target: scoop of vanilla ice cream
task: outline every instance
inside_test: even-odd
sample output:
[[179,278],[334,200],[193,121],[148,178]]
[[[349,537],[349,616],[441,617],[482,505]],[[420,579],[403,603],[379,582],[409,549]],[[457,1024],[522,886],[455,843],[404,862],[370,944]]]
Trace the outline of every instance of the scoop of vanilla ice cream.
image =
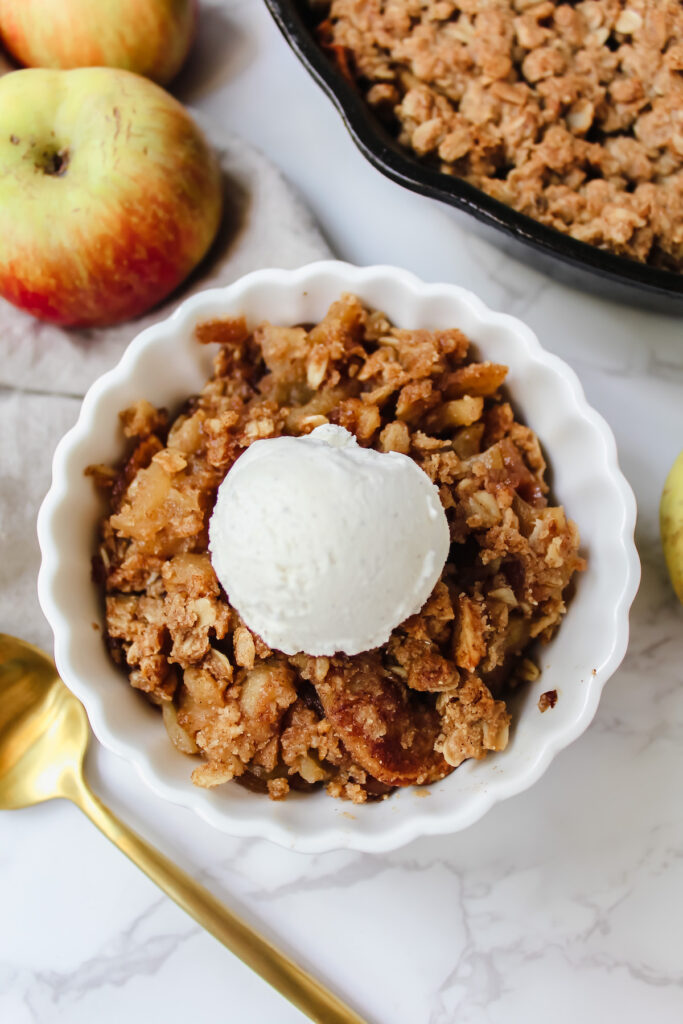
[[423,470],[407,456],[361,448],[345,428],[324,424],[305,437],[282,437],[254,442],[235,462],[220,487],[209,527],[211,560],[216,573],[230,600],[247,625],[270,646],[289,655],[302,652],[318,656],[342,652],[351,655],[383,645],[397,625],[420,610],[439,578],[449,550],[449,528],[437,490]]

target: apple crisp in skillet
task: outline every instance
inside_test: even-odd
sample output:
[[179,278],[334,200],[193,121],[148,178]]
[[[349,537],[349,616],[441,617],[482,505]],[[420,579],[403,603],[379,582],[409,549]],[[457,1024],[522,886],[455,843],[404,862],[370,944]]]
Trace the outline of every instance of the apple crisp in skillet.
[[576,239],[675,272],[683,270],[683,5],[677,0],[586,0],[576,3],[539,0],[332,0],[318,29],[320,41],[345,76],[358,84],[368,102],[403,145],[443,172],[465,180],[509,206]]

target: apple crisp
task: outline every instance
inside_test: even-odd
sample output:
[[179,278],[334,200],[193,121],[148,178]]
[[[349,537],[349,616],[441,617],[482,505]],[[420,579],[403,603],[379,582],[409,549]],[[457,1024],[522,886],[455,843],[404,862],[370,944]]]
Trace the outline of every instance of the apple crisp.
[[[315,326],[276,326],[264,321],[251,332],[242,318],[217,319],[197,327],[198,342],[218,344],[212,377],[173,419],[143,400],[120,414],[130,451],[120,465],[90,467],[108,502],[93,572],[105,595],[107,647],[133,685],[159,706],[171,741],[186,754],[198,755],[193,782],[209,788],[236,779],[277,799],[324,784],[329,794],[359,802],[380,798],[397,787],[438,781],[467,759],[506,748],[510,718],[504,696],[517,681],[539,676],[527,650],[532,641],[550,639],[565,611],[566,588],[581,562],[577,529],[560,507],[549,503],[543,455],[536,435],[518,420],[504,394],[505,366],[476,360],[467,337],[457,329],[404,331],[351,295],[344,295]],[[287,656],[270,648],[242,621],[218,583],[208,553],[208,524],[219,484],[240,454],[256,439],[305,434],[328,421],[348,428],[362,446],[410,455],[437,486],[450,528],[451,548],[442,575],[421,611],[401,624],[382,647],[354,656]]]
[[328,14],[318,29],[321,42],[346,77],[356,82],[370,105],[403,145],[443,172],[465,180],[509,206],[576,239],[643,262],[680,272],[683,268],[683,5],[677,0],[587,0],[571,4],[548,0],[335,0],[322,6]]

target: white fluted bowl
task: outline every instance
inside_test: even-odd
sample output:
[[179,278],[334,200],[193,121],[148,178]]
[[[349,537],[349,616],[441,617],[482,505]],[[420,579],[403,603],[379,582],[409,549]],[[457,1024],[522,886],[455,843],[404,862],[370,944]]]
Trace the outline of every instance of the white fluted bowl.
[[[478,820],[494,803],[525,790],[542,775],[556,754],[583,733],[595,714],[603,686],[622,661],[628,642],[628,613],[639,582],[640,567],[633,539],[636,511],[633,493],[619,469],[614,438],[605,421],[588,405],[576,375],[562,360],[543,350],[533,332],[517,319],[490,311],[470,292],[450,284],[425,284],[407,271],[385,266],[363,268],[332,261],[315,263],[295,271],[265,270],[249,274],[228,287],[202,292],[183,302],[171,317],[143,331],[130,345],[116,367],[95,381],[85,397],[77,424],[60,442],[54,455],[52,484],[39,512],[38,531],[42,557],[38,588],[41,605],[55,635],[55,660],[62,678],[85,706],[95,733],[104,746],[133,763],[146,783],[162,798],[193,809],[207,822],[232,835],[265,838],[305,853],[344,848],[378,852],[394,849],[421,835],[453,833]],[[101,597],[91,579],[91,562],[102,505],[91,480],[83,476],[86,465],[119,460],[125,447],[117,413],[142,397],[173,410],[204,385],[211,371],[213,346],[201,346],[192,338],[196,323],[214,317],[244,313],[250,326],[264,319],[287,325],[317,321],[343,291],[352,291],[403,328],[458,327],[475,342],[482,357],[509,365],[508,386],[523,419],[538,434],[552,468],[554,495],[578,524],[589,569],[581,574],[567,615],[551,645],[542,649],[542,677],[520,696],[508,749],[478,762],[469,761],[430,789],[429,800],[419,788],[399,791],[386,801],[352,807],[323,793],[295,794],[279,804],[231,783],[210,791],[194,787],[190,780],[192,761],[173,748],[157,711],[126,683],[91,624],[102,621]],[[553,689],[559,693],[556,707],[541,715],[536,704],[541,693]]]

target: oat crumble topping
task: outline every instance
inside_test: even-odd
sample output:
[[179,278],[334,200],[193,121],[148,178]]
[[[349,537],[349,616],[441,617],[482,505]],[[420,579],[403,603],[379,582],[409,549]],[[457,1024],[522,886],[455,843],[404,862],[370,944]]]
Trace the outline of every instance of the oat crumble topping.
[[403,145],[446,173],[460,177],[517,210],[572,237],[627,257],[679,272],[683,267],[683,5],[677,0],[584,0],[578,3],[525,0],[332,0],[318,32],[321,42],[345,75],[357,81],[366,99]]
[[[562,508],[549,504],[543,455],[536,435],[517,420],[502,390],[506,367],[476,360],[460,330],[405,330],[392,326],[382,313],[365,308],[356,296],[343,295],[318,325],[285,327],[262,323],[251,333],[241,317],[201,324],[197,341],[219,344],[212,377],[173,420],[143,400],[120,415],[131,448],[120,466],[89,468],[109,501],[93,570],[106,602],[106,643],[132,684],[159,707],[171,741],[184,753],[198,756],[192,777],[197,785],[211,787],[236,779],[277,799],[324,784],[331,795],[360,803],[387,795],[397,786],[428,783],[443,777],[464,761],[506,747],[510,717],[504,699],[510,686],[539,675],[527,652],[530,642],[551,637],[565,610],[565,591],[575,571],[582,568],[577,530]],[[401,624],[383,647],[355,656],[288,656],[270,649],[232,610],[217,580],[208,555],[208,523],[219,484],[242,451],[256,439],[308,433],[323,421],[344,425],[364,446],[411,455],[438,487],[451,529],[451,550],[440,580],[420,613]]]

